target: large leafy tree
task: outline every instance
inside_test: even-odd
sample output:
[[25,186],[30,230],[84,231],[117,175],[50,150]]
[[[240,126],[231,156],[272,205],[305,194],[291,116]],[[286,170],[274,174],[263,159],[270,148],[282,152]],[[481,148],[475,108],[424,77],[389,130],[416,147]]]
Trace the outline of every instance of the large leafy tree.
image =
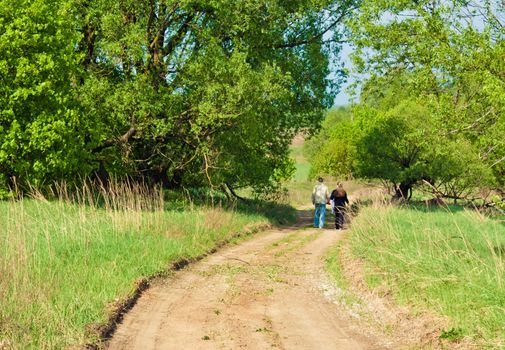
[[161,181],[167,186],[209,183],[213,185],[252,186],[259,190],[268,188],[292,173],[288,149],[291,137],[302,128],[309,128],[319,124],[323,109],[329,107],[336,87],[329,79],[328,57],[338,53],[340,36],[339,25],[353,5],[353,1],[235,1],[120,1],[112,4],[108,1],[81,2],[84,38],[81,46],[90,75],[80,88],[86,118],[95,121],[100,132],[96,134],[94,150],[106,170],[124,172]]
[[363,82],[362,108],[358,108],[355,126],[360,132],[355,138],[361,143],[356,146],[356,160],[353,164],[355,174],[384,179],[399,183],[399,195],[406,196],[412,185],[423,181],[430,183],[437,192],[456,197],[475,185],[497,186],[503,188],[505,177],[505,142],[503,137],[505,122],[505,40],[504,21],[499,2],[431,1],[372,0],[363,3],[349,23],[356,48],[354,60],[358,71],[367,74]]
[[301,129],[313,129],[320,121],[324,109],[330,106],[341,72],[330,74],[329,57],[338,57],[342,32],[341,22],[356,4],[354,0],[266,1],[192,0],[116,0],[38,0],[1,3],[0,34],[2,79],[0,147],[0,187],[15,176],[22,183],[41,183],[95,173],[105,178],[111,173],[152,180],[172,187],[199,185],[253,186],[258,191],[267,190],[289,175],[293,167],[289,158],[288,146],[293,135]]
[[86,164],[78,161],[86,158],[83,149],[85,132],[73,101],[72,84],[76,83],[78,75],[78,56],[75,50],[79,35],[74,29],[71,9],[68,3],[62,0],[50,1],[41,0],[29,1],[22,0],[16,1],[0,0],[0,192],[15,180],[20,183],[30,182],[36,185],[48,181],[75,176],[82,171],[90,171]]
[[390,87],[381,98],[381,104],[368,105],[364,103],[346,113],[345,119],[341,120],[323,131],[328,135],[325,142],[316,147],[312,163],[312,174],[324,173],[340,177],[353,177],[384,180],[395,189],[395,196],[408,198],[412,193],[413,186],[424,182],[442,189],[447,196],[458,198],[467,194],[478,186],[492,183],[493,177],[490,169],[479,160],[479,156],[472,144],[463,138],[446,137],[444,130],[437,127],[438,123],[437,116],[430,112],[429,108],[417,98],[409,98],[408,93]]

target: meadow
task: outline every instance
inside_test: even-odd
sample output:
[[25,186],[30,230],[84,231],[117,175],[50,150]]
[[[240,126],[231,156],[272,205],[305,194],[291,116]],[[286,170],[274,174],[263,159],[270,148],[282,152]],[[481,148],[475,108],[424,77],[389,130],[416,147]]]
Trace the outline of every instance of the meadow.
[[[61,349],[99,342],[96,329],[107,323],[117,306],[130,297],[144,279],[154,275],[168,273],[175,262],[200,256],[242,233],[252,232],[270,225],[273,219],[261,214],[260,206],[226,208],[219,204],[197,205],[187,201],[165,201],[165,192],[140,186],[118,185],[112,190],[103,191],[98,195],[86,188],[70,196],[66,190],[59,193],[58,199],[48,200],[36,192],[34,198],[0,202],[0,349]],[[281,210],[284,219],[291,217]],[[267,207],[265,211],[276,214],[272,209]]]
[[[385,205],[374,205],[363,208],[353,222],[346,242],[354,259],[358,259],[364,263],[366,285],[371,289],[388,290],[399,304],[408,305],[414,310],[428,310],[447,317],[450,325],[439,334],[440,338],[456,341],[468,336],[483,347],[500,348],[505,347],[505,226],[503,222],[485,216],[476,211],[457,207],[439,208],[435,209],[418,206],[397,207]],[[341,276],[335,263],[340,248],[336,248],[328,255],[329,267],[337,276]]]

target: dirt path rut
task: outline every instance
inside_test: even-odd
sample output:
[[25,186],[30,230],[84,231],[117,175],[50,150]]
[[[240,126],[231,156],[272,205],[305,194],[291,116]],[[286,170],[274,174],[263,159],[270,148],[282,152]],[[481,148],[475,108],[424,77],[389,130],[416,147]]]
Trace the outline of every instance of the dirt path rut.
[[331,284],[324,270],[324,253],[341,238],[342,233],[331,229],[317,230],[306,226],[310,223],[310,211],[303,212],[298,225],[288,228],[270,230],[236,246],[225,249],[157,284],[144,293],[134,308],[126,315],[109,344],[109,349],[272,349],[385,349],[378,340],[352,325],[344,311],[326,295],[325,288]]

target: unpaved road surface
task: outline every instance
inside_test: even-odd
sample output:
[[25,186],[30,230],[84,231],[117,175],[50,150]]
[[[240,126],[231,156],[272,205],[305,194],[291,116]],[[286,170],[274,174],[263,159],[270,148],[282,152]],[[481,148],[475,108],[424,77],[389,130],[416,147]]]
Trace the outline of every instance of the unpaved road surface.
[[280,229],[272,229],[238,245],[226,248],[196,264],[155,285],[144,293],[135,306],[126,316],[109,343],[109,349],[315,349],[351,350],[366,349],[385,349],[379,339],[375,338],[362,328],[358,328],[339,305],[328,297],[325,288],[332,284],[324,270],[324,257],[327,250],[342,238],[342,232],[330,228],[319,230],[310,227],[311,211],[303,211],[297,225]]

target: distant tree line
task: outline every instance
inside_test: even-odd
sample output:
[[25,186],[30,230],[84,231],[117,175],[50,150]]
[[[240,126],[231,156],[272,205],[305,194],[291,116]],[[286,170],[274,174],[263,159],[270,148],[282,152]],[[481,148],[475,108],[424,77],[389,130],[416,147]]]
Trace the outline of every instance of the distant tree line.
[[413,186],[424,185],[439,197],[464,198],[472,197],[476,188],[488,188],[505,197],[505,11],[502,1],[388,1],[372,0],[363,3],[348,21],[355,47],[354,60],[357,72],[364,75],[360,102],[351,108],[332,111],[324,125],[322,133],[310,141],[307,147],[313,161],[313,173],[326,173],[341,176],[381,179],[394,186],[396,197],[410,198]]
[[230,189],[249,186],[260,192],[274,188],[292,173],[294,167],[289,157],[289,143],[300,130],[313,129],[321,122],[324,110],[331,106],[344,72],[338,68],[330,75],[329,61],[338,58],[343,34],[342,21],[355,7],[357,1],[347,0],[234,0],[0,0],[0,190],[4,195],[13,186],[46,186],[60,180],[72,182],[91,176],[105,181],[111,175],[128,177],[173,188],[185,186],[210,186]]

